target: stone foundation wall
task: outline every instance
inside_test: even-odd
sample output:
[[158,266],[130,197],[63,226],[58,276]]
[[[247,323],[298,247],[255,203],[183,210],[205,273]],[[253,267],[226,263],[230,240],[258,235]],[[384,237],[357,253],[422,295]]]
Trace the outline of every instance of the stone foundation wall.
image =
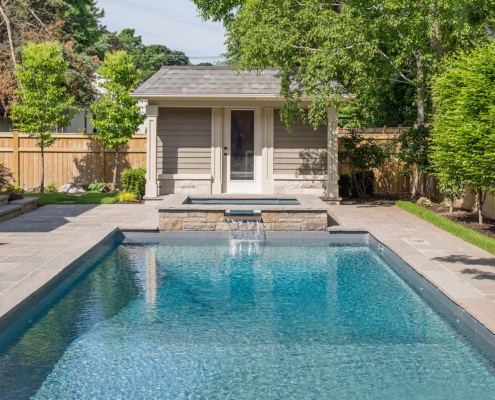
[[325,196],[326,192],[326,181],[316,180],[274,180],[274,194],[279,195],[306,195]]
[[159,195],[176,194],[212,194],[211,185],[211,180],[192,180],[169,179],[165,180],[159,180]]
[[[225,217],[223,211],[175,211],[160,210],[159,215],[159,229],[169,231],[229,231],[229,225],[225,219],[236,217]],[[268,211],[262,213],[261,217],[265,231],[326,231],[328,226],[327,221],[327,213],[320,211],[313,212],[309,211]]]

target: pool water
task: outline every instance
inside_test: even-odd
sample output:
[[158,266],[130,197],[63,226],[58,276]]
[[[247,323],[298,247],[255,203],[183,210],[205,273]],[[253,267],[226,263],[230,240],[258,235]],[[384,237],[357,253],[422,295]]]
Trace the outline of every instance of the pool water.
[[276,205],[280,206],[287,205],[300,205],[300,202],[296,199],[289,199],[267,198],[192,198],[188,197],[184,204],[207,205],[252,205],[265,206]]
[[495,376],[493,367],[465,343],[464,339],[432,310],[417,293],[404,283],[374,251],[364,245],[330,245],[326,240],[268,241],[264,246],[231,245],[225,240],[187,240],[168,240],[168,244],[120,245],[43,315],[32,320],[20,339],[2,338],[5,347],[0,357],[0,398],[67,399],[414,399],[494,399]]

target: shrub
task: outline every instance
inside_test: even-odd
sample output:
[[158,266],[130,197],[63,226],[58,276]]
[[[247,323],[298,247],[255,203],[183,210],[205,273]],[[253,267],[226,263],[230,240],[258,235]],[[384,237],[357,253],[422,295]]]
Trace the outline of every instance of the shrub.
[[88,189],[91,191],[100,192],[102,192],[104,187],[105,187],[106,183],[104,182],[95,182],[88,185]]
[[47,193],[56,193],[59,191],[53,182],[46,186],[45,191]]
[[353,175],[351,191],[352,191],[352,197],[359,197],[372,196],[374,193],[374,171],[362,171],[360,172],[355,172]]
[[137,195],[134,193],[128,192],[124,192],[119,194],[119,202],[123,203],[130,202],[136,202],[137,200]]
[[10,185],[8,186],[4,186],[3,189],[3,193],[8,194],[22,194],[26,191],[24,189],[18,186],[14,185]]
[[417,205],[429,207],[433,206],[431,200],[425,197],[420,197],[417,201]]
[[13,181],[13,176],[11,170],[6,167],[2,164],[0,164],[0,188],[6,187],[10,185]]
[[134,193],[138,197],[144,195],[145,191],[146,177],[146,170],[143,168],[136,169],[127,169],[123,171],[122,177],[122,181],[123,187],[125,192]]
[[9,199],[8,201],[18,200],[23,198],[24,190],[24,189],[18,186],[12,185],[7,185],[9,186],[4,186],[2,190],[4,194],[9,195]]
[[343,198],[347,198],[351,196],[351,193],[352,181],[350,176],[346,174],[341,174],[339,178],[338,184],[339,186],[339,197]]

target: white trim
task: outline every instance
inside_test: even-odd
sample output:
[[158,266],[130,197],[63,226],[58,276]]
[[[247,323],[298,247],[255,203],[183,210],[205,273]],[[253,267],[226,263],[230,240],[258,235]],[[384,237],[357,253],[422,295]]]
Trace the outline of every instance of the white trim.
[[222,179],[223,149],[223,108],[217,107],[211,107],[211,165],[212,187],[212,194],[222,194]]
[[146,106],[147,120],[147,138],[146,169],[146,174],[145,197],[150,198],[157,198],[159,191],[157,180],[157,126],[159,111],[159,106],[148,105]]
[[274,181],[273,177],[274,167],[274,108],[264,108],[262,111],[262,177],[262,193],[267,194],[274,194]]
[[207,180],[211,182],[212,178],[211,174],[158,174],[158,179],[183,180]]
[[[224,109],[224,146],[226,147],[223,166],[223,193],[256,194],[262,194],[262,109],[259,107],[230,107]],[[253,159],[254,163],[253,169],[254,177],[253,181],[231,180],[230,177],[231,128],[231,113],[235,110],[246,110],[254,111],[254,155]]]
[[284,181],[288,180],[301,181],[327,181],[327,176],[325,175],[295,175],[285,174],[287,175],[279,174],[274,174],[273,177],[275,181]]

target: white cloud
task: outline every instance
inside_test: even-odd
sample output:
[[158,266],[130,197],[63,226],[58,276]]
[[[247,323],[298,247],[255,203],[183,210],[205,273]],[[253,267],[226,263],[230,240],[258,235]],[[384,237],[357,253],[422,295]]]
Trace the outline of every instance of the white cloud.
[[[110,31],[119,31],[125,28],[132,28],[136,30],[136,35],[141,35],[144,43],[148,45],[153,44],[162,44],[174,50],[184,51],[189,57],[206,56],[218,56],[225,52],[224,39],[224,29],[222,24],[202,21],[197,15],[196,5],[188,0],[98,0],[98,7],[105,9],[105,16],[102,21]],[[204,61],[198,59],[190,60],[194,63]]]

